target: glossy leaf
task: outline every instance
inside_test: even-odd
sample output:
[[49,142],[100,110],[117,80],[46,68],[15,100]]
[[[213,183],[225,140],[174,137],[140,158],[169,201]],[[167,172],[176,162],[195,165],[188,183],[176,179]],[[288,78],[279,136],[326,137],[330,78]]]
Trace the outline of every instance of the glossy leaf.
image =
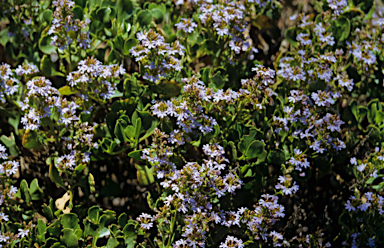
[[148,10],[141,10],[138,14],[137,19],[141,27],[142,26],[146,26],[149,25],[152,21],[152,17],[153,19],[151,12]]

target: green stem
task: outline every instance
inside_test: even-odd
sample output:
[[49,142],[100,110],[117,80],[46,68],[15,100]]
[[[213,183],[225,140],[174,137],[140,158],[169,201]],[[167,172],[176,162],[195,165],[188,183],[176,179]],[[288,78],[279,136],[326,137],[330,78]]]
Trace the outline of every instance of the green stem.
[[177,215],[177,211],[176,209],[174,210],[175,212],[174,216],[171,222],[170,232],[168,242],[166,248],[169,248],[171,246],[173,238],[173,231],[176,220]]
[[243,107],[243,105],[245,104],[241,103],[239,108],[235,115],[232,118],[232,120],[230,124],[225,128],[223,133],[226,134],[230,133],[228,132],[230,128],[234,125],[238,117],[240,112]]
[[153,242],[152,242],[150,238],[147,238],[147,239],[152,247],[155,248],[156,247]]

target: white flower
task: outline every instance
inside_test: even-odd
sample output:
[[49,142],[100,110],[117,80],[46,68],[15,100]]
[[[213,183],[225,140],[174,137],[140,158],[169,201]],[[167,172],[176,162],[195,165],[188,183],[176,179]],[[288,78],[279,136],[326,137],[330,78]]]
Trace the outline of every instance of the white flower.
[[28,235],[29,231],[29,230],[18,229],[18,233],[19,231],[18,236],[18,237],[23,238]]

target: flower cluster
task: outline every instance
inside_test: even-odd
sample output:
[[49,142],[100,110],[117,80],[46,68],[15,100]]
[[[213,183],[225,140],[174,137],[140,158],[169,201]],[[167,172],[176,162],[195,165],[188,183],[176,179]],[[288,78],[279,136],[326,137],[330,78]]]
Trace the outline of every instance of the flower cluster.
[[5,97],[8,97],[14,95],[18,90],[19,84],[19,80],[13,77],[13,73],[8,64],[2,63],[0,66],[0,102],[4,105],[6,102]]
[[137,33],[137,38],[141,43],[131,48],[129,51],[135,58],[135,60],[141,64],[143,68],[142,70],[143,78],[150,81],[150,82],[157,83],[163,78],[170,76],[175,72],[179,72],[182,68],[181,61],[182,60],[177,58],[177,55],[182,56],[185,54],[185,49],[177,40],[171,45],[165,42],[165,40],[163,36],[153,30],[145,31]]
[[238,239],[232,236],[227,236],[225,240],[225,242],[222,242],[219,247],[222,248],[227,248],[234,247],[241,248],[245,247],[241,239]]
[[[21,110],[25,112],[20,121],[23,125],[28,134],[28,132],[41,130],[42,126],[56,127],[60,131],[60,135],[52,130],[51,135],[56,142],[61,142],[63,149],[68,151],[63,155],[58,157],[55,166],[63,170],[66,169],[74,170],[77,165],[86,165],[90,160],[91,148],[98,149],[98,143],[93,141],[93,132],[94,126],[80,120],[80,115],[90,113],[91,108],[86,109],[82,106],[88,99],[84,97],[71,101],[61,95],[57,89],[53,87],[51,82],[44,77],[36,77],[26,82],[25,92],[23,92],[24,98],[20,104]],[[114,92],[110,82],[99,80],[101,78],[105,80],[119,79],[120,74],[125,72],[123,68],[116,65],[104,66],[98,61],[93,58],[89,59],[80,62],[80,67],[78,72],[71,73],[68,77],[69,84],[85,91],[88,95],[93,96],[92,94],[99,95],[105,99],[109,98]],[[36,67],[32,65],[24,65],[18,67],[15,71],[17,75],[22,76],[32,75],[38,72]],[[9,80],[13,72],[9,65],[3,64],[0,68],[0,73],[2,81]],[[89,79],[81,83],[74,80],[76,74],[81,74]],[[3,172],[8,174],[17,168],[9,163],[7,169]],[[67,132],[71,128],[77,131],[73,133]],[[86,92],[94,87],[93,92]],[[107,84],[110,87],[103,87]]]
[[89,31],[83,31],[87,28],[90,21],[89,19],[84,20],[74,19],[74,15],[72,11],[75,5],[75,2],[71,0],[57,0],[52,2],[56,8],[53,14],[54,19],[52,21],[52,25],[48,32],[48,35],[55,34],[52,38],[51,45],[56,46],[61,50],[65,50],[75,41],[77,42],[79,47],[85,49],[90,48],[90,44]]
[[[291,177],[279,176],[278,181],[279,179],[279,183],[274,187],[277,189],[281,189],[282,194],[286,195],[290,195],[295,193],[299,190],[299,186],[294,182]],[[292,186],[292,181],[293,181],[293,185]]]
[[[4,146],[0,144],[0,161],[3,161],[0,165],[0,182],[2,186],[0,190],[0,206],[7,206],[11,204],[7,200],[14,198],[18,191],[17,187],[13,185],[13,180],[12,182],[11,176],[16,174],[20,168],[19,162],[13,160],[13,161],[8,160],[8,155]],[[23,229],[19,229],[19,235],[8,231],[1,230],[4,232],[0,234],[0,247],[3,245],[7,247],[11,242],[15,240],[19,237],[22,238],[27,235],[29,231],[30,225],[28,225],[25,230]],[[0,223],[4,224],[9,221],[9,215],[0,210]]]
[[256,48],[252,47],[249,37],[244,35],[246,28],[248,24],[245,20],[245,14],[246,8],[242,2],[232,1],[222,1],[217,4],[205,3],[201,5],[199,9],[200,13],[199,18],[204,26],[211,28],[213,26],[216,34],[226,40],[232,51],[230,60],[234,61],[236,55],[242,53],[248,54],[248,59],[253,59],[254,57],[253,53],[259,52]]
[[346,0],[327,0],[328,6],[332,11],[335,16],[338,16],[342,14],[344,10],[344,8],[348,5],[348,1]]
[[84,101],[89,101],[88,97],[99,102],[103,102],[109,99],[114,95],[116,88],[115,82],[120,80],[121,76],[126,73],[125,69],[120,65],[115,64],[111,65],[102,65],[102,63],[95,58],[89,58],[88,58],[79,62],[78,70],[71,72],[67,77],[67,81],[70,86],[80,90],[82,97]]
[[142,213],[136,220],[140,223],[140,227],[145,230],[149,230],[152,226],[153,228],[153,217],[151,215],[144,213]]
[[[293,157],[292,157],[285,163],[288,164],[290,166],[294,166],[295,170],[300,171],[300,172],[304,169],[306,169],[310,167],[310,163],[308,162],[306,154],[297,148],[295,148]],[[299,175],[305,176],[305,172],[304,172]]]
[[245,96],[247,104],[252,105],[254,109],[259,110],[265,109],[266,106],[274,104],[273,96],[277,95],[271,87],[276,83],[275,78],[274,80],[275,74],[275,70],[259,65],[257,65],[251,70],[256,71],[256,75],[251,79],[241,79],[242,87],[240,90],[240,93]]
[[181,30],[187,33],[191,33],[195,30],[193,29],[198,26],[198,25],[189,18],[181,18],[181,22],[178,23],[174,26],[179,30]]
[[374,152],[370,153],[367,159],[361,160],[359,160],[354,157],[353,156],[350,160],[350,164],[352,164],[356,170],[356,175],[359,180],[364,179],[364,181],[371,179],[371,180],[377,178],[379,175],[379,171],[384,168],[383,161],[384,163],[384,148],[382,148],[376,147]]
[[163,218],[172,208],[184,215],[184,224],[181,236],[186,239],[183,241],[176,241],[176,245],[185,241],[190,245],[198,245],[202,247],[205,241],[205,230],[209,229],[209,223],[215,221],[216,224],[220,223],[229,227],[236,223],[232,221],[228,222],[233,212],[224,213],[212,205],[212,201],[221,197],[227,194],[234,194],[236,190],[241,188],[242,182],[234,172],[230,172],[224,173],[227,167],[224,162],[229,162],[224,156],[224,148],[216,144],[211,145],[207,144],[203,146],[203,151],[207,158],[203,159],[203,163],[193,162],[187,162],[181,169],[177,169],[175,164],[170,161],[170,157],[174,155],[172,145],[168,146],[168,141],[169,136],[155,129],[153,137],[152,149],[144,149],[142,157],[155,167],[155,171],[157,178],[161,179],[160,185],[169,193],[163,197],[164,207],[158,211],[155,219]]
[[254,211],[246,208],[242,208],[237,211],[241,213],[241,222],[247,227],[246,234],[253,240],[262,240],[267,241],[269,235],[270,236],[274,245],[274,247],[281,246],[279,240],[283,240],[283,236],[275,231],[268,232],[271,228],[279,219],[284,217],[286,215],[284,213],[285,209],[282,205],[278,204],[278,197],[273,195],[263,194],[261,199],[259,201],[254,207]]
[[296,244],[297,244],[297,247],[308,247],[308,245],[320,248],[331,247],[331,244],[328,242],[324,244],[323,245],[322,237],[325,235],[319,230],[318,230],[313,234],[308,234],[304,236],[302,232],[298,233],[300,234],[296,236],[291,239],[290,242],[291,245]]
[[56,162],[55,166],[63,170],[67,169],[72,170],[77,166],[85,166],[90,162],[91,148],[98,149],[98,142],[92,142],[94,134],[93,133],[94,127],[96,125],[94,122],[94,126],[89,126],[87,122],[84,123],[75,123],[74,127],[76,131],[73,137],[63,137],[64,142],[63,143],[64,147],[69,151],[69,153],[59,157]]
[[[375,248],[377,247],[375,243],[375,237],[371,237],[367,238],[366,235],[365,235],[360,232],[356,232],[356,233],[351,234],[352,242],[351,244],[346,241],[343,242],[343,245],[346,246],[355,248],[359,247],[365,243],[365,245],[371,248]],[[351,245],[353,246],[350,246]]]
[[384,215],[383,204],[384,206],[384,198],[381,196],[375,193],[371,192],[366,192],[360,199],[355,197],[356,196],[351,196],[350,198],[345,205],[345,208],[350,212],[355,212],[360,211],[365,212],[369,209],[373,209],[379,213],[380,215]]

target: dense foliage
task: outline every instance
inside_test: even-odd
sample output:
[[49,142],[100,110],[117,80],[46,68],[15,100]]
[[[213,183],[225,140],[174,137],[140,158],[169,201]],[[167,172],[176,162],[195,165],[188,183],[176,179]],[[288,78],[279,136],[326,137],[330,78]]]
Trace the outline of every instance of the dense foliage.
[[318,0],[297,2],[270,0],[177,0],[173,1],[111,0],[0,0],[0,247],[222,247],[381,247],[384,243],[384,89],[384,27],[383,8],[372,0]]

